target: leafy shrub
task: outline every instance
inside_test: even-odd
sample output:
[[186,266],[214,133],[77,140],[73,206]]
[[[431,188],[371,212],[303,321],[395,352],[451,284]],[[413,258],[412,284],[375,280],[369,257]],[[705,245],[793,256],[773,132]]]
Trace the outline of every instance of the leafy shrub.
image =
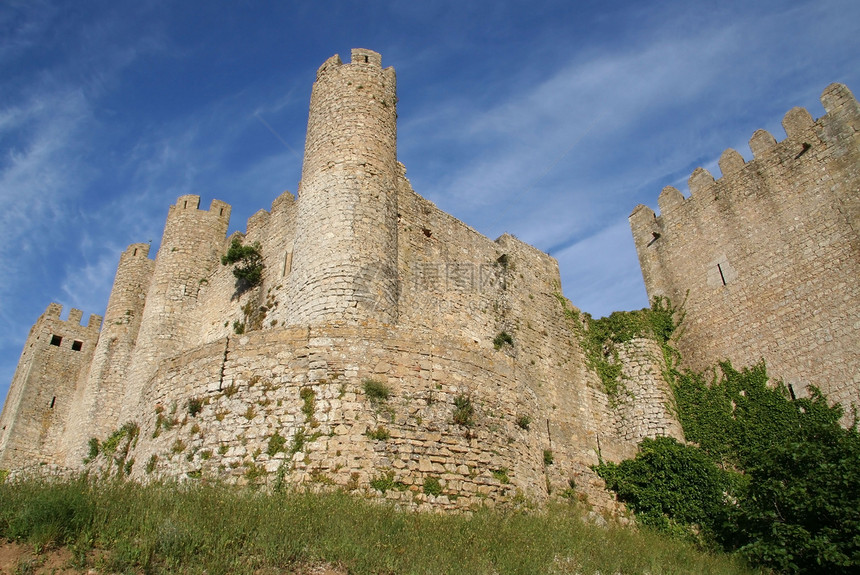
[[517,417],[516,423],[521,429],[525,430],[529,430],[530,425],[531,421],[531,417],[525,415],[521,415]]
[[674,438],[660,437],[654,439],[644,439],[635,458],[621,463],[603,463],[594,468],[606,482],[608,488],[616,492],[618,499],[628,504],[634,511],[639,522],[665,530],[674,530],[678,524],[712,529],[724,512],[724,492],[731,483],[724,473],[700,449],[678,443]]
[[228,265],[237,264],[233,269],[233,275],[237,278],[237,282],[243,287],[252,287],[258,285],[262,280],[262,274],[264,267],[260,244],[256,241],[253,245],[244,246],[238,238],[233,238],[230,246],[227,252],[221,259],[222,265]]
[[465,395],[458,395],[454,400],[455,408],[453,412],[453,424],[469,427],[473,425],[474,408],[469,397]]

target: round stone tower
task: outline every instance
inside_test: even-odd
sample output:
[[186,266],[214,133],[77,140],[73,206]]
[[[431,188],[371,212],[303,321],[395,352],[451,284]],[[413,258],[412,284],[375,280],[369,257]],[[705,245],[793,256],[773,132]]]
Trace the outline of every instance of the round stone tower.
[[382,69],[380,54],[368,50],[353,49],[351,63],[344,65],[336,54],[319,68],[312,92],[301,182],[299,187],[297,231],[289,283],[291,306],[289,323],[303,325],[334,323],[395,322],[397,317],[397,207],[396,180],[398,173],[396,154],[396,82],[393,68]]
[[173,356],[189,347],[199,345],[199,330],[191,311],[196,307],[201,278],[207,278],[212,269],[220,267],[220,257],[224,250],[231,209],[229,205],[219,200],[212,200],[209,210],[199,210],[200,197],[195,195],[180,196],[176,204],[170,207],[160,247],[156,257],[142,315],[134,354],[129,370],[120,423],[133,418],[140,393],[163,359]]
[[121,255],[107,307],[101,332],[94,353],[85,385],[80,388],[69,419],[74,425],[68,426],[66,433],[67,465],[75,466],[86,454],[89,437],[105,438],[119,426],[120,409],[124,395],[127,378],[155,262],[147,257],[151,246],[145,243],[131,244]]

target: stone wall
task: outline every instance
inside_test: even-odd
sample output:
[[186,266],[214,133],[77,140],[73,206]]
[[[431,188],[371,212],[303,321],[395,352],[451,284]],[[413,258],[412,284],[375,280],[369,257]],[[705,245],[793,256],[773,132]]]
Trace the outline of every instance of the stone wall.
[[725,150],[719,161],[722,176],[716,180],[700,167],[689,179],[691,198],[685,199],[677,189],[666,187],[659,196],[660,217],[646,206],[638,206],[629,217],[649,297],[667,296],[686,311],[684,334],[679,346],[687,366],[700,369],[726,358],[743,367],[765,358],[770,374],[784,380],[798,396],[805,394],[807,385],[814,385],[847,407],[860,401],[860,281],[860,238],[857,231],[860,211],[860,107],[846,87],[835,83],[825,90],[821,99],[827,114],[815,122],[806,110],[796,108],[788,112],[782,122],[788,137],[778,143],[769,133],[759,129],[749,142],[754,158],[747,163],[735,150]]
[[[242,484],[285,482],[374,493],[410,506],[431,505],[451,509],[518,501],[545,501],[551,492],[561,493],[573,484],[596,506],[614,510],[614,502],[588,467],[598,461],[597,450],[589,447],[585,435],[576,442],[563,434],[571,415],[564,404],[546,411],[544,382],[524,380],[517,359],[503,350],[425,329],[396,328],[320,327],[262,331],[216,341],[185,353],[164,364],[145,389],[137,409],[142,432],[132,453],[132,476],[139,480],[216,478]],[[455,423],[456,402],[466,398],[475,410],[468,425]],[[369,397],[364,387],[369,380],[387,387],[392,394],[386,400]],[[604,431],[607,443],[620,442],[608,417]],[[426,494],[427,481],[438,480],[442,494]],[[582,405],[574,418],[593,420],[595,415]]]

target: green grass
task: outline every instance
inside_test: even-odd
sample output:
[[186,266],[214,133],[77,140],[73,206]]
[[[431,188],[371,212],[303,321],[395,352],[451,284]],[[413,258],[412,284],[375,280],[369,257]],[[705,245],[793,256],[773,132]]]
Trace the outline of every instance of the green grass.
[[[323,495],[289,491],[267,495],[257,491],[217,485],[184,486],[155,484],[144,487],[130,483],[113,482],[97,484],[78,481],[66,483],[27,482],[0,485],[0,536],[41,546],[68,545],[81,563],[95,556],[101,557],[96,567],[104,572],[189,573],[245,573],[283,571],[307,561],[325,561],[345,567],[350,574],[472,573],[477,574],[590,573],[715,574],[756,573],[730,557],[702,554],[689,545],[670,540],[646,530],[636,531],[619,527],[600,528],[582,521],[578,507],[557,504],[540,513],[480,510],[470,516],[407,512],[337,492]],[[99,555],[86,554],[93,547],[103,550]]]

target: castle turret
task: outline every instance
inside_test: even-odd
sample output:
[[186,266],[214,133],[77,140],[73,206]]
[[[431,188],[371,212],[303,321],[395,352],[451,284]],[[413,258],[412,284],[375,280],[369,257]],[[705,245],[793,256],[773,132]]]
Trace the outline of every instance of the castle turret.
[[353,49],[351,63],[344,65],[336,54],[319,68],[312,93],[301,183],[299,188],[297,233],[289,283],[293,305],[288,321],[293,324],[350,323],[372,320],[393,324],[397,316],[397,200],[395,186],[398,170],[396,156],[396,111],[395,76],[393,68],[382,69],[380,54],[367,50]]
[[[161,360],[199,343],[194,336],[197,332],[190,312],[197,304],[197,297],[202,279],[208,277],[212,269],[220,266],[231,209],[229,205],[219,200],[213,200],[208,211],[199,209],[200,196],[189,195],[180,197],[175,205],[170,207],[160,248],[156,257],[142,315],[135,349],[127,380],[130,386],[126,389],[121,420],[127,419],[136,406],[136,400],[142,388],[157,368]],[[125,311],[117,307],[116,313],[122,315]]]
[[63,307],[53,302],[37,321],[31,330],[18,364],[0,420],[0,468],[10,469],[28,464],[41,463],[61,463],[65,457],[62,444],[63,435],[77,385],[86,375],[98,337],[102,317],[91,315],[86,326],[81,325],[82,311],[72,308],[67,321],[59,318]]
[[131,244],[121,255],[106,311],[103,328],[99,337],[85,384],[80,387],[69,418],[75,424],[68,426],[66,434],[67,465],[72,466],[78,463],[85,454],[88,438],[93,437],[106,437],[118,426],[125,385],[155,264],[148,256],[150,245],[145,243]]

